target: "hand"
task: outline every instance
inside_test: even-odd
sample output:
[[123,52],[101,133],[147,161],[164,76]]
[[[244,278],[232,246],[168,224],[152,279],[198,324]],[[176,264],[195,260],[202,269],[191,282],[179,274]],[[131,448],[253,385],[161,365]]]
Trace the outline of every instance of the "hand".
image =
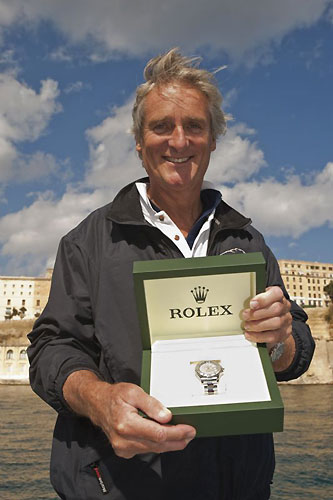
[[[100,380],[92,372],[84,371],[71,373],[64,386],[64,394],[65,398],[74,410],[89,417],[94,424],[102,428],[117,455],[124,458],[131,458],[137,454],[151,452],[160,453],[184,449],[195,436],[195,430],[192,426],[180,424],[175,426],[169,424],[173,414],[157,400],[147,394],[137,385],[126,383],[109,384]],[[85,383],[79,382],[75,389],[78,390],[74,398],[70,385],[77,384],[73,379],[81,376],[75,374],[84,374]],[[150,419],[144,418],[137,413],[140,408]]]
[[266,291],[255,296],[250,302],[250,308],[243,311],[245,335],[248,340],[255,342],[266,342],[269,349],[279,342],[286,342],[291,335],[292,331],[292,317],[290,313],[290,302],[284,296],[280,287],[277,286],[267,287]]

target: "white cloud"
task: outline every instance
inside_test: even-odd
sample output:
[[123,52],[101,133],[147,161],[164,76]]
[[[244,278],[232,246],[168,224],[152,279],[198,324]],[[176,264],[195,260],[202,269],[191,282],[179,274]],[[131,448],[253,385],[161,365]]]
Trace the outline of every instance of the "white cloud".
[[328,224],[333,228],[333,204],[332,200],[333,182],[333,162],[329,162],[322,171],[316,173],[311,183],[304,184],[298,175],[291,175],[283,183],[273,179],[269,179],[258,182],[242,182],[230,188],[225,186],[221,188],[225,200],[244,214],[251,217],[256,227],[266,235],[281,236],[289,236],[293,238],[297,238],[309,230]]
[[245,180],[251,177],[266,165],[263,151],[258,146],[256,142],[251,142],[247,136],[253,136],[255,131],[249,128],[244,124],[239,124],[229,127],[227,133],[218,143],[216,151],[212,154],[210,166],[206,177],[216,183],[232,183]]
[[[8,260],[8,269],[15,273],[37,274],[44,271],[46,263],[51,264],[60,238],[94,209],[110,201],[121,187],[135,179],[145,175],[139,159],[135,154],[134,137],[130,134],[132,98],[123,105],[114,109],[112,115],[96,126],[86,131],[90,149],[90,158],[84,178],[80,185],[75,189],[68,186],[65,194],[58,200],[49,193],[39,195],[30,205],[17,212],[0,218],[0,243],[2,247],[1,255]],[[300,178],[291,172],[283,183],[270,178],[254,182],[253,177],[265,166],[264,155],[255,140],[255,130],[242,123],[231,125],[226,135],[220,142],[209,167],[207,178],[216,182],[221,188],[224,199],[234,207],[252,218],[256,227],[268,235],[297,237],[309,230],[327,223],[333,225],[332,195],[333,181],[333,163],[328,163],[322,171],[316,173],[306,182],[301,182]],[[57,168],[51,157],[49,161],[48,172]],[[40,163],[44,164],[44,156]]]
[[[59,94],[58,85],[54,80],[49,79],[41,82],[40,92],[37,92],[23,83],[17,80],[14,75],[6,73],[0,73],[0,182],[6,182],[12,178],[16,178],[22,167],[23,157],[17,149],[17,143],[25,141],[34,141],[44,132],[52,116],[61,109],[57,102],[57,98]],[[50,160],[50,154],[46,157],[48,165]],[[31,167],[36,166],[36,162],[30,162]],[[37,153],[36,160],[39,158],[41,153]]]
[[[241,0],[211,0],[207,3],[184,0],[171,0],[157,3],[153,0],[139,0],[132,2],[126,9],[126,2],[111,2],[107,0],[92,2],[77,0],[68,1],[64,0],[11,0],[10,4],[4,0],[0,0],[0,14],[3,13],[2,21],[3,25],[10,25],[15,17],[34,22],[43,19],[52,20],[68,37],[73,43],[90,41],[92,59],[104,59],[107,52],[114,58],[120,53],[137,56],[166,49],[177,44],[190,52],[200,47],[206,47],[208,51],[225,51],[234,59],[253,65],[259,59],[269,58],[271,44],[277,43],[289,32],[295,29],[309,26],[316,22],[330,3],[330,0],[302,0],[300,9],[300,2],[296,0],[265,1],[261,0],[252,0],[248,2]],[[93,47],[92,40],[96,42],[95,51]],[[67,53],[63,51],[61,57]]]
[[67,86],[64,90],[64,93],[67,94],[75,93],[79,92],[83,90],[91,90],[91,86],[81,81],[77,81],[69,84]]
[[67,48],[63,46],[61,46],[52,51],[49,55],[49,58],[54,61],[61,62],[71,62],[73,59],[72,55],[69,53]]
[[29,182],[36,180],[41,181],[43,178],[48,180],[55,177],[60,178],[64,181],[69,180],[71,173],[70,162],[68,159],[63,161],[58,161],[53,155],[39,151],[38,151],[30,155],[19,155],[15,162],[11,173],[12,175],[12,182],[20,183]]
[[87,136],[90,148],[90,164],[85,181],[88,186],[93,187],[100,187],[107,186],[116,190],[136,179],[145,176],[146,174],[135,152],[135,145],[134,136],[130,133],[131,121],[131,110],[133,103],[131,97],[126,104],[113,110],[112,116],[107,118],[99,125],[87,131]]
[[38,274],[43,272],[47,263],[51,264],[54,260],[60,238],[75,226],[94,209],[110,200],[107,190],[99,189],[92,193],[86,193],[75,191],[69,189],[60,200],[55,199],[51,191],[40,194],[32,204],[15,213],[8,214],[0,219],[0,243],[3,244],[1,254],[9,259],[7,266],[11,273],[18,273],[22,270],[29,274]]

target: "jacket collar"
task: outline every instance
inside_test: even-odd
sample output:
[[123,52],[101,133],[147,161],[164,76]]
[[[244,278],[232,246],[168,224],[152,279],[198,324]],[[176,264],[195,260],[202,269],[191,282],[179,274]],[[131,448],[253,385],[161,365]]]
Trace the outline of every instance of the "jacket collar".
[[[109,219],[120,224],[145,225],[149,225],[144,218],[141,208],[139,194],[135,184],[138,182],[142,182],[149,183],[149,177],[145,177],[131,183],[123,188],[116,196],[111,204],[106,216]],[[252,223],[251,219],[245,217],[223,201],[217,206],[214,219],[215,231],[218,231],[224,229],[244,229]]]

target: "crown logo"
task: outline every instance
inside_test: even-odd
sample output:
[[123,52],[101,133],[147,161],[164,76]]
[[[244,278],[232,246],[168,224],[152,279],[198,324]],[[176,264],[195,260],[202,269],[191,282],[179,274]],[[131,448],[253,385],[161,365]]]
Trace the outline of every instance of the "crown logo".
[[194,288],[191,292],[196,302],[200,304],[204,303],[206,299],[209,289],[204,287],[198,286],[199,287],[194,287]]

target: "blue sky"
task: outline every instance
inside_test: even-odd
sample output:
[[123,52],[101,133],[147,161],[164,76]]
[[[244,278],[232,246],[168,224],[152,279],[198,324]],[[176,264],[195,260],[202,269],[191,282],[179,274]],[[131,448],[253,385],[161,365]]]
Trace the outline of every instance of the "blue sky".
[[202,66],[211,70],[227,66],[216,75],[224,98],[224,110],[234,118],[229,121],[227,134],[219,142],[206,177],[221,189],[224,199],[253,220],[278,258],[285,258],[333,262],[333,153],[332,149],[333,111],[332,93],[333,71],[333,2],[326,0],[250,0],[212,0],[205,4],[186,0],[171,0],[161,3],[150,0],[138,0],[134,3],[103,0],[92,2],[77,0],[0,0],[0,275],[40,275],[53,263],[59,239],[91,211],[110,201],[122,186],[145,174],[134,150],[134,140],[129,132],[134,90],[143,80],[142,72],[148,58],[177,45],[186,55],[202,55]]

